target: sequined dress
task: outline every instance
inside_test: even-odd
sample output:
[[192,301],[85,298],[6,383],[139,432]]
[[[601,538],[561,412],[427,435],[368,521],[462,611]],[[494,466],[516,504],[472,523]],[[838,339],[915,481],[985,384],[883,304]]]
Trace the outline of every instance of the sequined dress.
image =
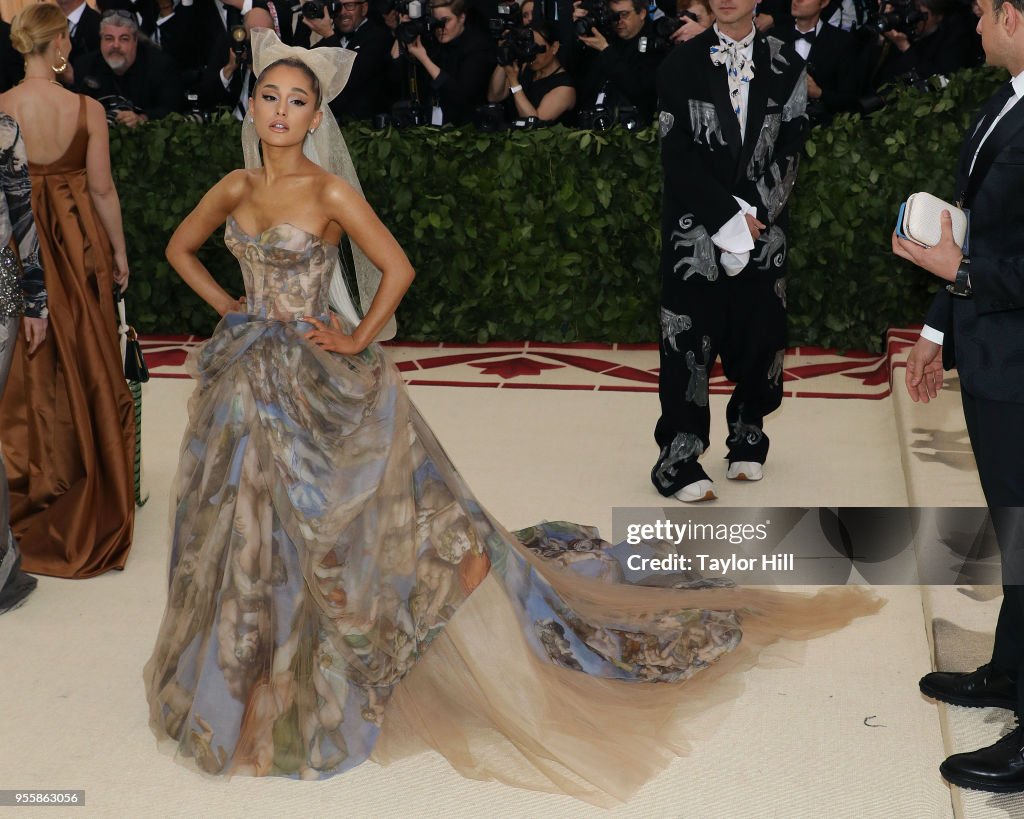
[[782,635],[806,639],[874,610],[875,602],[850,590],[829,590],[815,597],[733,588],[654,588],[627,581],[623,555],[588,527],[552,522],[511,535],[480,506],[411,402],[396,368],[376,343],[355,357],[324,352],[304,339],[303,315],[327,316],[327,290],[338,249],[287,223],[253,237],[229,219],[225,241],[242,266],[249,313],[226,315],[210,340],[189,359],[196,385],[175,488],[168,601],[155,648],[144,674],[153,731],[206,773],[325,778],[371,759],[384,763],[426,749],[438,750],[464,775],[574,795],[601,804],[626,798],[675,755],[685,752],[685,719],[736,692],[719,681],[752,663],[758,649]]

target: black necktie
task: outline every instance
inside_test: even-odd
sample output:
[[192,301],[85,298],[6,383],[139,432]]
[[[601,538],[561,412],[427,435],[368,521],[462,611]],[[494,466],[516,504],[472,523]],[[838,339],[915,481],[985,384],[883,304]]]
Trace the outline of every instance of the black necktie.
[[1001,86],[982,108],[977,121],[978,123],[970,139],[971,149],[968,161],[973,157],[982,138],[987,132],[992,121],[1002,110],[1006,103],[1015,93],[1012,82],[1008,82]]
[[232,28],[243,24],[243,18],[240,10],[231,6],[226,6],[226,27],[229,32]]
[[796,32],[796,40],[804,40],[810,44],[814,43],[816,36],[816,29],[813,29],[807,32]]

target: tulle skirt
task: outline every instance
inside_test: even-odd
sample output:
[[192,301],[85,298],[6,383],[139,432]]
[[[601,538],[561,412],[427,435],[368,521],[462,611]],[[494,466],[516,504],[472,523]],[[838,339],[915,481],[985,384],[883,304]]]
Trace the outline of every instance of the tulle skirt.
[[632,584],[618,554],[588,526],[550,522],[510,534],[480,506],[411,402],[396,369],[376,344],[356,357],[326,353],[303,339],[304,325],[230,314],[189,363],[197,380],[176,483],[168,602],[145,680],[154,732],[208,774],[283,775],[311,780],[336,775],[370,758],[382,763],[432,748],[466,776],[573,795],[601,805],[625,799],[677,755],[686,753],[695,730],[712,708],[741,690],[741,675],[767,646],[781,639],[800,641],[833,631],[881,606],[872,595],[848,588],[828,588],[814,595],[727,586],[687,576],[672,589]]

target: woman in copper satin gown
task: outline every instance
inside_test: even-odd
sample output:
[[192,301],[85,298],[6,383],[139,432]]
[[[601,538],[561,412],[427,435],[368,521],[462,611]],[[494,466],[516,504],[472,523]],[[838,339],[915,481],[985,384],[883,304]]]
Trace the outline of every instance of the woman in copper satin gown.
[[31,356],[19,341],[0,412],[11,499],[11,526],[22,550],[24,568],[29,572],[80,579],[125,566],[131,542],[134,516],[133,481],[134,431],[133,403],[124,378],[116,327],[113,287],[127,285],[128,271],[119,202],[111,177],[106,119],[99,102],[65,91],[54,78],[67,63],[70,45],[66,20],[58,7],[45,4],[28,7],[13,20],[12,44],[26,58],[25,82],[0,97],[0,109],[18,121],[27,151],[32,188],[32,202],[49,300],[50,328],[43,346]]

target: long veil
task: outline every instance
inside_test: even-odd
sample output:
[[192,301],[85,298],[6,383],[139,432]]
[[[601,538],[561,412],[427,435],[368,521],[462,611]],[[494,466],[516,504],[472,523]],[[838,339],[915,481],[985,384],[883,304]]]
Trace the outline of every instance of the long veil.
[[[322,122],[304,141],[303,152],[310,160],[343,179],[362,196],[362,189],[343,136],[328,104],[344,87],[348,80],[356,53],[345,49],[330,47],[311,49],[284,45],[271,29],[256,28],[250,32],[254,75],[258,77],[267,66],[279,60],[289,58],[299,60],[313,71],[320,82]],[[355,327],[369,309],[379,287],[382,274],[355,242],[349,242],[354,268],[354,280],[358,293],[358,307],[347,286],[342,267],[341,252],[331,280],[329,298],[332,307]],[[253,122],[246,116],[242,129],[242,146],[246,169],[262,167],[260,141]],[[393,315],[375,339],[379,342],[393,338],[397,331],[396,321]]]

